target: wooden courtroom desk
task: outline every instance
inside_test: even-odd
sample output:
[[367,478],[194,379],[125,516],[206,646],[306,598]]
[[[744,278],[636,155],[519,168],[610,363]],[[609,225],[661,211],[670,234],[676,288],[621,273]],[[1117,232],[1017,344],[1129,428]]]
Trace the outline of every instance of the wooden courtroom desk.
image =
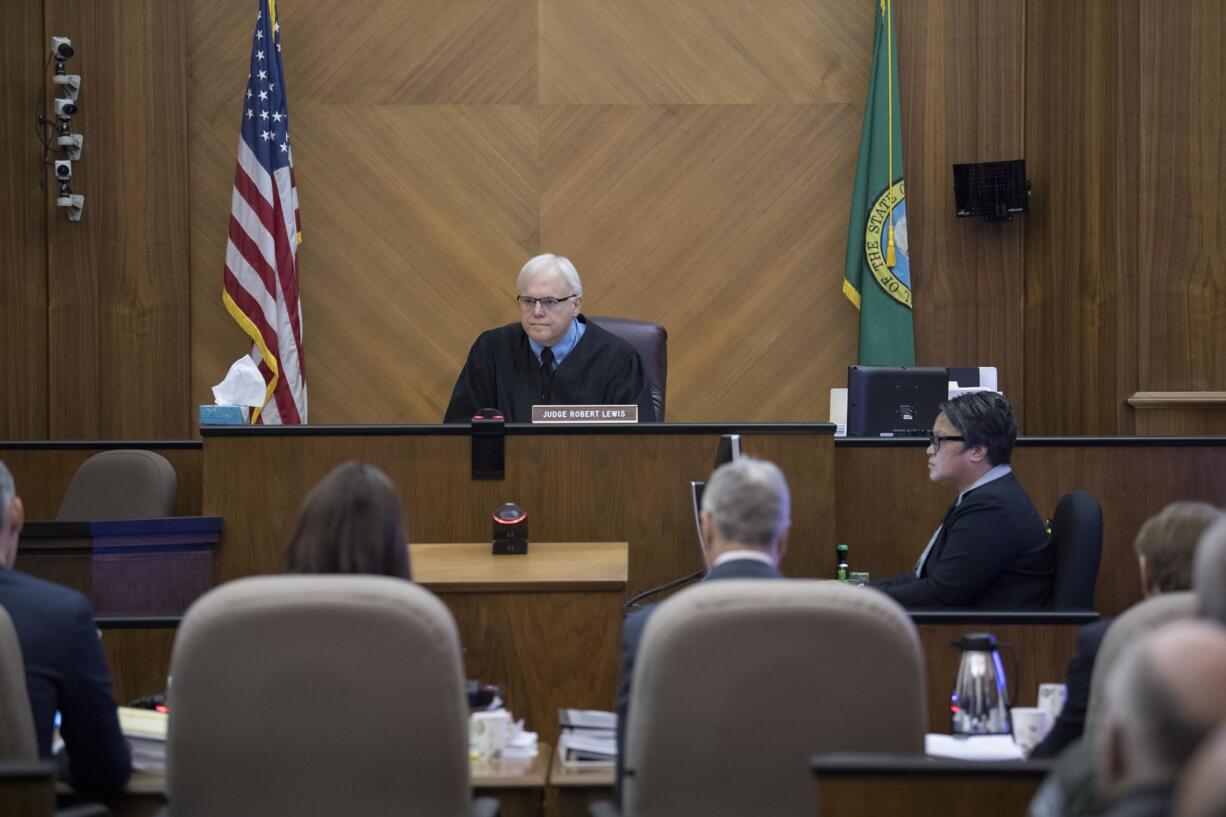
[[415,581],[439,596],[456,618],[463,647],[466,676],[502,686],[514,717],[525,719],[526,728],[541,735],[557,734],[557,710],[562,707],[605,708],[615,698],[621,614],[627,579],[627,543],[530,543],[528,555],[492,556],[490,542],[459,544],[412,544],[409,552]]
[[816,776],[820,817],[981,817],[986,814],[1004,817],[1021,817],[1043,779],[1053,766],[1052,761],[975,762],[938,758],[861,754],[822,754],[812,758],[811,766]]
[[502,480],[473,480],[471,431],[467,425],[384,426],[203,427],[203,504],[205,512],[225,517],[226,531],[216,557],[217,581],[281,570],[283,549],[304,496],[334,466],[354,458],[384,469],[401,493],[414,542],[483,542],[490,537],[491,513],[508,500],[517,502],[527,513],[532,541],[626,541],[629,546],[629,593],[634,593],[691,573],[701,566],[688,483],[709,478],[722,433],[740,433],[743,453],[775,461],[788,477],[793,497],[791,544],[783,568],[789,576],[830,577],[834,562],[834,450],[831,424],[544,426],[510,424],[503,435],[505,472]]
[[[472,762],[470,778],[474,797],[494,797],[500,801],[500,817],[538,817],[541,811],[552,751],[549,744],[539,744],[537,756],[530,758],[513,758]],[[124,794],[105,801],[116,817],[153,817],[166,803],[166,779],[164,774],[148,772],[134,772]],[[71,800],[71,790],[63,783],[57,789]],[[0,810],[0,814],[9,817],[9,812]]]
[[49,817],[55,809],[56,767],[54,763],[43,761],[24,761],[0,758],[0,815],[7,817]]
[[546,814],[550,817],[588,817],[588,805],[595,801],[612,801],[615,770],[611,768],[594,768],[576,769],[563,766],[559,753],[555,752],[550,768],[546,794]]

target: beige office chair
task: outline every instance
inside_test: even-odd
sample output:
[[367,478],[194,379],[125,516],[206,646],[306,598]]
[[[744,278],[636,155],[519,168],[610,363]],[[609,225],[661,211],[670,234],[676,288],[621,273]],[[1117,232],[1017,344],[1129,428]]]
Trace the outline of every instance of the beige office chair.
[[19,641],[11,619],[4,608],[0,606],[0,759],[24,761],[38,761],[38,749],[34,723],[26,685],[24,663]]
[[[446,607],[428,591],[400,579],[370,576],[271,576],[240,579],[212,590],[190,607],[178,632],[172,654],[167,769],[168,813],[174,817],[268,815],[307,817],[421,815],[461,817],[470,814],[467,702],[456,624]],[[496,804],[480,800],[472,813],[496,814]]]
[[1188,591],[1159,594],[1130,607],[1112,622],[1104,636],[1093,666],[1086,718],[1086,733],[1091,732],[1100,718],[1106,680],[1125,648],[1159,627],[1171,621],[1198,616],[1198,603],[1195,593]]
[[167,517],[173,515],[177,488],[177,477],[171,464],[161,455],[151,451],[122,449],[102,452],[89,458],[75,473],[56,516],[56,521],[86,521]]
[[878,591],[827,581],[714,581],[685,590],[663,603],[648,622],[636,661],[628,716],[623,811],[631,817],[710,815],[813,815],[817,807],[810,758],[821,751],[871,751],[922,754],[926,727],[926,706],[923,661],[916,629],[902,607]]

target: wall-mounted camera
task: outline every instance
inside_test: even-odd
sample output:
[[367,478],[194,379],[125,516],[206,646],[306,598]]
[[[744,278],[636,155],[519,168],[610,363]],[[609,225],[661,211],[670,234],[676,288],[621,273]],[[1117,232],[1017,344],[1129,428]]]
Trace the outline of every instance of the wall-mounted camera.
[[51,53],[53,58],[58,61],[67,60],[74,56],[75,52],[69,37],[53,36],[52,41]]
[[54,164],[55,176],[61,182],[65,182],[72,178],[72,160],[55,160]]
[[61,121],[65,122],[78,113],[78,107],[75,101],[71,99],[57,98],[54,102],[56,118]]

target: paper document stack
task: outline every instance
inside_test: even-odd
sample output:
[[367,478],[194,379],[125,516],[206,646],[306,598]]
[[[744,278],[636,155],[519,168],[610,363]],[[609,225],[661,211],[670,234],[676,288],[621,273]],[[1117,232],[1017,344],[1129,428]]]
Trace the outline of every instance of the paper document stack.
[[616,758],[616,735],[617,717],[615,713],[593,710],[560,709],[559,714],[559,723],[561,727],[558,743],[558,751],[563,766],[574,768],[613,768]]
[[135,770],[164,773],[168,722],[168,713],[153,710],[124,707],[118,707],[118,713],[121,730],[131,747],[132,765]]

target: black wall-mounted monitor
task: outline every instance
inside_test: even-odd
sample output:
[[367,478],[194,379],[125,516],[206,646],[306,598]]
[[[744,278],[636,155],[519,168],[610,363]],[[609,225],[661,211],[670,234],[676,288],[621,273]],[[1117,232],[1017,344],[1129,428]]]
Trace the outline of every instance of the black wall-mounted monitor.
[[953,165],[955,212],[958,217],[982,217],[992,220],[1004,220],[1028,211],[1029,185],[1025,176],[1025,161],[1020,159],[1016,160]]
[[939,405],[948,398],[948,370],[940,367],[892,367],[850,366],[848,370],[847,436],[895,437],[920,437],[928,435],[939,411]]

